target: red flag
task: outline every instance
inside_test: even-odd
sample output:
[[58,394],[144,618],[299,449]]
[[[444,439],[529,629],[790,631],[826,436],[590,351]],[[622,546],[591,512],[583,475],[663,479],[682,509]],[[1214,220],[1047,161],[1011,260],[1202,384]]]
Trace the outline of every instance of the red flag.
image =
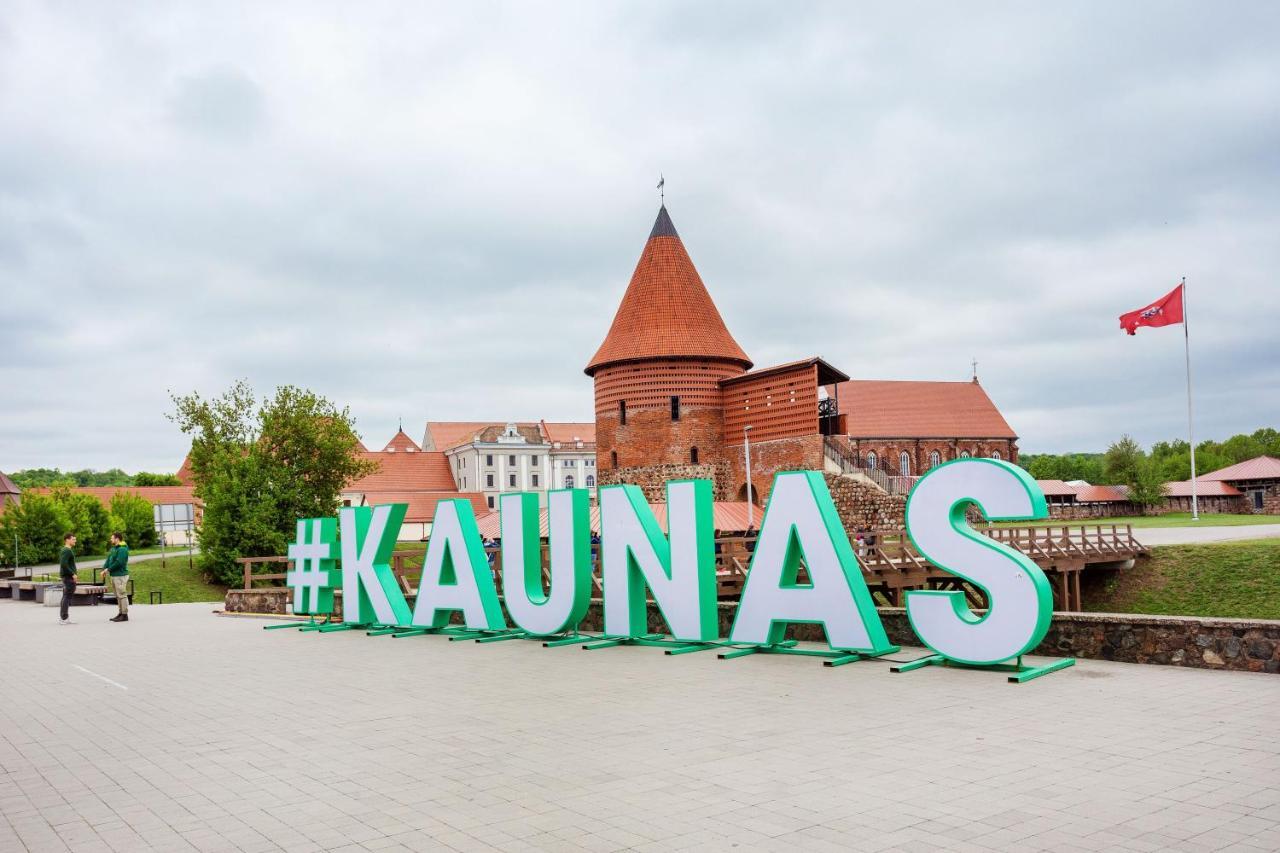
[[1130,335],[1136,335],[1136,328],[1143,326],[1160,327],[1184,322],[1183,295],[1183,286],[1181,284],[1172,291],[1144,308],[1129,312],[1119,316],[1120,327]]

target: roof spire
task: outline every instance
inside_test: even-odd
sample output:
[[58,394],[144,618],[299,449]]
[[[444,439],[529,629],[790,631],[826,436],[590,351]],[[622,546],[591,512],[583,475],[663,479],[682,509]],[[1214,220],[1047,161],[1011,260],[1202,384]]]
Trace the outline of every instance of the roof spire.
[[657,186],[660,192],[660,207],[665,207],[665,193],[664,189],[665,185],[665,178],[660,171],[660,179]]

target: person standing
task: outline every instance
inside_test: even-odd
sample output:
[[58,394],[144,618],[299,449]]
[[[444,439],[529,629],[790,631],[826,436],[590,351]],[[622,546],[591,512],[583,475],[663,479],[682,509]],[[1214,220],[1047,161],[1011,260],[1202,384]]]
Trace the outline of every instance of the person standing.
[[104,583],[108,577],[117,601],[119,611],[118,615],[108,621],[119,622],[127,622],[129,605],[127,592],[129,576],[127,565],[129,552],[122,533],[114,532],[110,538],[112,547],[103,566]]
[[60,576],[63,587],[63,592],[60,604],[60,624],[64,625],[71,624],[69,617],[69,605],[77,585],[77,570],[75,561],[74,548],[78,538],[72,533],[67,533],[64,537],[64,544],[60,554]]

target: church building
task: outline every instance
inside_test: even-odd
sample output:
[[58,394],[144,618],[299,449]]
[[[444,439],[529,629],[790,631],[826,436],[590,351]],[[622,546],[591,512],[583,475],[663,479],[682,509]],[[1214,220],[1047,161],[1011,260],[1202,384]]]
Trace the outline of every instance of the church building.
[[912,479],[944,461],[976,455],[1017,461],[1017,437],[978,382],[940,382],[856,380],[818,356],[758,369],[728,330],[663,205],[605,339],[584,370],[594,380],[596,455],[599,484],[622,482],[639,484],[650,498],[662,500],[662,484],[669,479],[695,477],[712,479],[717,500],[765,500],[777,471],[807,469],[865,478],[892,492],[904,492]]

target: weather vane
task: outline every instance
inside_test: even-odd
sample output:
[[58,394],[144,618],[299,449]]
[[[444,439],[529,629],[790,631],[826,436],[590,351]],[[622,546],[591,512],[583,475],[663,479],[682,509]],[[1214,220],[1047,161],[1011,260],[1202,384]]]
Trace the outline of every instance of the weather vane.
[[664,189],[665,183],[665,179],[660,172],[660,179],[657,186],[660,192],[660,205],[665,207],[665,194]]

